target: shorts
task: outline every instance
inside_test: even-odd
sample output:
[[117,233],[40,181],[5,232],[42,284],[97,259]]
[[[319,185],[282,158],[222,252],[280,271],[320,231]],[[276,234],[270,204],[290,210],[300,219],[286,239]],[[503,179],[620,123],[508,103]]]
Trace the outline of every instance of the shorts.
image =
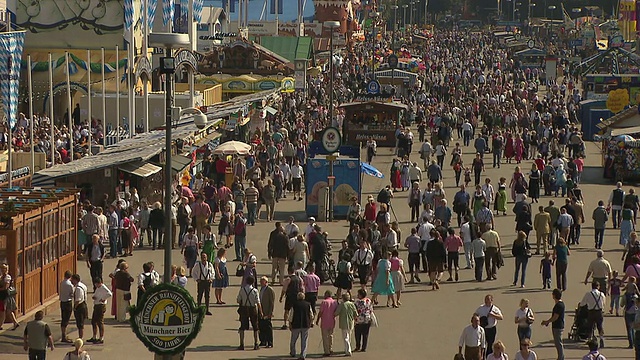
[[251,326],[254,331],[258,331],[259,327],[258,326],[258,316],[257,309],[254,305],[253,307],[249,306],[239,306],[240,325],[240,330],[249,330],[249,326],[251,323]]
[[70,321],[71,315],[73,312],[73,308],[72,301],[67,301],[69,302],[62,302],[60,303],[61,315],[61,326],[63,327],[67,327]]
[[294,178],[292,179],[293,187],[293,191],[296,192],[300,192],[301,190],[301,184],[302,178]]
[[85,320],[88,318],[88,310],[86,302],[83,302],[74,309],[74,315],[76,323],[76,325],[78,329],[83,329]]
[[448,257],[447,255],[448,263],[448,268],[452,270],[458,270],[459,266],[459,252],[448,252]]
[[95,326],[104,322],[104,315],[106,311],[106,305],[104,304],[94,304],[93,312],[91,322],[92,326]]
[[286,294],[285,298],[285,302],[284,307],[285,311],[291,310],[293,303],[297,296],[297,294]]
[[439,261],[428,261],[428,269],[429,273],[434,272],[444,272],[444,266],[443,262]]
[[359,282],[362,286],[367,284],[367,279],[370,272],[371,266],[372,265],[357,265],[357,269],[359,278]]

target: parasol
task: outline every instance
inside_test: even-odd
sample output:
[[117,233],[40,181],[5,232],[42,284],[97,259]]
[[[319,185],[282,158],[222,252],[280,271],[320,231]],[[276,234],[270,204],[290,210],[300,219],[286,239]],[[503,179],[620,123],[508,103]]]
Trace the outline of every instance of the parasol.
[[243,155],[248,155],[250,150],[252,149],[251,145],[242,142],[236,141],[229,141],[219,145],[219,146],[214,149],[214,154],[219,155],[236,155],[234,154]]

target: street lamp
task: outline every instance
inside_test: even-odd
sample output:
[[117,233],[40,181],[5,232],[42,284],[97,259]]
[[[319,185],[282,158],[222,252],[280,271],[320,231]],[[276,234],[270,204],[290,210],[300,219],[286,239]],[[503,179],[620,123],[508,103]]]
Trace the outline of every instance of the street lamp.
[[528,17],[527,15],[528,21],[528,25],[532,24],[531,23],[531,14],[533,10],[533,8],[537,5],[534,3],[530,3],[531,0],[529,0],[528,9]]
[[415,1],[411,1],[410,3],[411,7],[410,12],[410,23],[413,27],[414,23],[414,6],[416,3]]
[[172,152],[172,112],[174,103],[173,92],[173,84],[176,67],[175,58],[173,57],[172,48],[177,47],[188,46],[190,43],[188,34],[168,33],[151,33],[149,36],[149,42],[153,47],[165,47],[165,56],[160,59],[160,71],[165,77],[165,108],[166,112],[165,125],[165,168],[164,179],[165,183],[164,204],[164,220],[165,224],[164,247],[164,282],[168,284],[171,280],[172,248],[172,224],[171,217],[172,213],[171,209],[172,199],[172,170],[171,166]]
[[[336,21],[328,21],[324,22],[324,26],[329,27],[331,32],[330,39],[330,102],[329,106],[330,126],[333,126],[334,112],[333,110],[334,106],[334,64],[333,53],[334,49],[333,47],[334,29],[341,26],[340,22]],[[329,211],[329,221],[332,222],[334,218],[333,199],[334,195],[333,184],[330,184],[329,189],[329,197],[328,201]],[[329,160],[329,175],[330,180],[334,176],[333,161]],[[343,121],[342,130],[343,143],[346,143],[346,120]]]
[[551,13],[551,17],[550,22],[551,22],[550,33],[550,39],[552,38],[553,34],[554,11],[556,8],[556,6],[555,5],[552,5],[548,6],[548,10],[549,9]]
[[519,12],[519,7],[523,4],[519,2],[515,2],[515,0],[514,0],[513,4],[512,13],[512,21],[516,21],[515,19],[515,15],[518,10]]

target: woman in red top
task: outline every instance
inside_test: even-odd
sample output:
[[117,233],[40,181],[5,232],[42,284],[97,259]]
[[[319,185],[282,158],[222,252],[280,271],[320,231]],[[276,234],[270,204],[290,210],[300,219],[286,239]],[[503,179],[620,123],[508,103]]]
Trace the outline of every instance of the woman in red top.
[[365,220],[371,222],[375,222],[377,213],[377,206],[372,195],[368,195],[368,201],[365,205],[364,216]]

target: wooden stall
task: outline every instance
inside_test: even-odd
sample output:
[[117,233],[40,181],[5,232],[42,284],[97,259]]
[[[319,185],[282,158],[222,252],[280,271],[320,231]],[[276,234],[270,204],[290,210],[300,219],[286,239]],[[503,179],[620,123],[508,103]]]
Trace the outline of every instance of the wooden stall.
[[66,270],[76,273],[77,213],[77,189],[47,189],[33,188],[16,190],[16,189],[0,189],[0,263],[8,263],[10,274],[14,279],[17,292],[17,316],[24,315],[46,305],[50,301],[57,299],[59,284]]
[[403,118],[404,113],[407,109],[406,105],[394,102],[379,102],[372,101],[368,102],[357,102],[344,104],[339,107],[345,110],[344,125],[344,129],[347,139],[347,144],[352,145],[357,145],[361,142],[366,142],[371,136],[376,141],[378,146],[387,147],[394,147],[396,142],[395,133]]

